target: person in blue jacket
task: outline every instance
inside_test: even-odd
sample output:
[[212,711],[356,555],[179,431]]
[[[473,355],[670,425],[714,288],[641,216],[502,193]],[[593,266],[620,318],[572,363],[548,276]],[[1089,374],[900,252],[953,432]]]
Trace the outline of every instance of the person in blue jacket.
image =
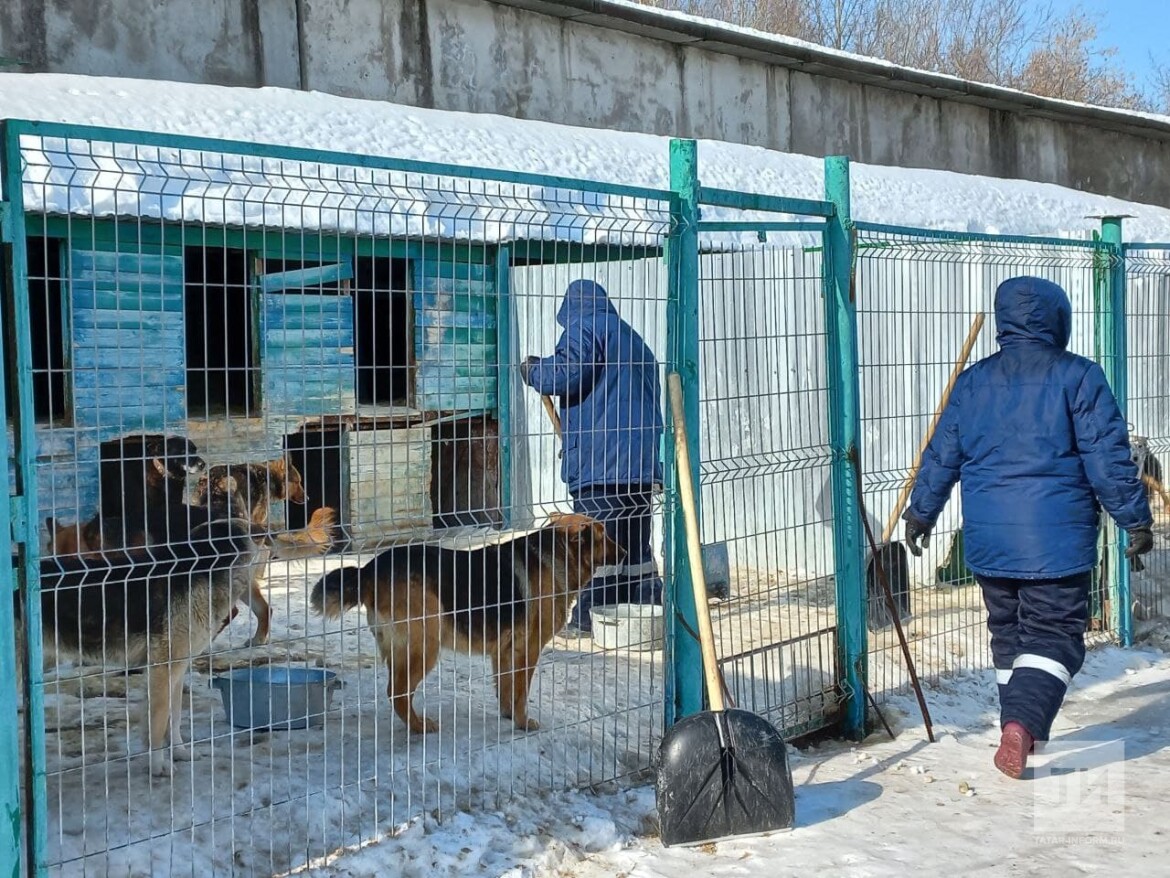
[[582,589],[570,623],[580,634],[591,631],[590,607],[615,603],[662,603],[662,583],[652,551],[652,493],[662,482],[660,443],[663,432],[660,376],[654,354],[638,333],[620,316],[601,285],[591,280],[570,282],[556,317],[563,331],[551,357],[528,357],[520,368],[522,380],[540,394],[558,397],[562,431],[561,476],[573,499],[575,511],[603,521],[609,534],[626,552],[619,574],[597,579]]
[[1035,741],[1046,741],[1070,681],[1083,665],[1092,571],[1097,562],[1097,543],[1101,506],[1129,536],[1126,557],[1133,559],[1153,549],[1152,514],[1129,447],[1126,423],[1099,365],[1066,351],[1071,331],[1071,304],[1062,287],[1038,277],[1017,277],[1002,282],[995,294],[998,351],[961,373],[922,460],[905,519],[905,538],[911,553],[919,556],[956,483],[960,481],[966,560],[980,584],[986,606],[1001,709],[1001,741],[993,762],[1005,775],[1021,778]]

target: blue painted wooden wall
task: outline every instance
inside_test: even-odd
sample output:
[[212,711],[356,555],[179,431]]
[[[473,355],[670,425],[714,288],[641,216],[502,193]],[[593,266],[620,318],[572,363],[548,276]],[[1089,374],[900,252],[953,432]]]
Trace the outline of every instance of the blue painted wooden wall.
[[98,506],[98,447],[103,440],[130,433],[181,432],[186,416],[184,309],[184,265],[182,256],[124,242],[121,250],[68,248],[69,341],[72,372],[73,427],[39,431],[38,480],[42,512],[67,521],[88,518]]
[[185,419],[184,263],[181,256],[136,252],[136,248],[120,251],[70,249],[68,280],[71,298],[74,423],[78,429],[96,428],[110,436],[131,432],[159,432],[180,427]]
[[471,411],[494,410],[497,404],[497,336],[495,274],[495,265],[418,259],[412,262],[413,303],[415,312],[415,407],[427,411]]
[[266,275],[259,279],[262,291],[262,407],[271,416],[340,414],[353,412],[356,405],[356,367],[354,351],[354,318],[353,299],[348,293],[341,295],[297,292],[301,289],[352,278],[352,268],[347,264]]

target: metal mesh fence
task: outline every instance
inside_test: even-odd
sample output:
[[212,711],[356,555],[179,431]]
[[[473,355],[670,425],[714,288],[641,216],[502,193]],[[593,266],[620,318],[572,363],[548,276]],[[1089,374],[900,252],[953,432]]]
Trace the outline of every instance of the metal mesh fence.
[[[681,340],[680,293],[664,244],[679,242],[678,196],[656,190],[179,138],[38,128],[9,143],[5,185],[18,213],[4,324],[27,322],[7,397],[10,495],[22,481],[36,541],[22,550],[31,577],[16,618],[29,681],[22,709],[34,864],[60,874],[282,874],[320,865],[422,813],[493,807],[511,797],[642,776],[657,744],[670,691],[662,631],[688,636],[660,603],[674,581],[678,545],[664,553],[675,507],[671,475],[660,468],[673,439],[662,392],[667,369],[697,356],[702,540],[718,653],[733,702],[765,715],[792,738],[840,720],[845,584],[835,583],[832,467],[830,381],[830,308],[821,223],[765,220],[781,201],[710,189],[698,235],[698,335]],[[1073,351],[1100,359],[1108,354],[1101,318],[1116,252],[1098,243],[930,233],[858,223],[855,245],[864,499],[883,543],[898,541],[906,485],[950,377],[995,350],[992,294],[1004,278],[1036,273],[1059,282],[1074,300]],[[876,599],[875,563],[889,564],[920,673],[928,679],[989,664],[981,598],[963,558],[957,495],[920,560],[886,546],[865,570],[870,692],[887,695],[907,684],[890,618]],[[1131,419],[1153,461],[1166,452],[1167,250],[1129,250],[1129,394]],[[1159,512],[1160,546],[1133,585],[1138,618],[1164,614],[1165,516]],[[1093,597],[1096,628],[1112,623],[1104,568]],[[790,201],[802,216],[831,216],[832,205]]]
[[824,499],[829,491],[831,451],[829,445],[822,255],[819,249],[786,243],[783,234],[776,241],[700,257],[701,510],[709,590],[722,669],[734,702],[766,716],[786,734],[796,735],[823,727],[835,719],[839,691],[836,661],[836,614],[831,544],[832,514]]
[[[24,135],[20,144],[28,271],[32,390],[43,623],[44,669],[34,667],[25,721],[44,728],[43,754],[31,748],[48,812],[42,865],[59,874],[275,874],[318,862],[425,812],[492,806],[511,797],[633,776],[646,768],[662,722],[660,607],[640,605],[632,618],[594,620],[594,638],[565,629],[581,587],[617,589],[623,602],[660,599],[662,498],[653,464],[661,437],[666,285],[660,250],[670,221],[665,195],[613,187],[604,192],[317,157],[243,155],[222,147]],[[646,398],[624,395],[591,421],[566,409],[615,372],[642,376]],[[577,301],[581,313],[566,323],[561,309],[573,280],[597,281],[609,296]],[[546,415],[537,386],[556,399],[563,439]],[[527,356],[552,358],[559,342],[574,362],[545,361],[522,371]],[[558,468],[564,462],[582,477],[570,497]],[[643,350],[617,329],[617,315],[649,345]],[[550,519],[574,511],[609,523],[605,530],[572,518]]]
[[[863,225],[856,240],[858,325],[863,434],[864,489],[874,533],[884,542],[902,540],[907,487],[936,413],[941,411],[949,380],[955,372],[996,351],[993,299],[996,287],[1011,276],[1038,275],[1059,283],[1069,294],[1073,306],[1072,352],[1101,359],[1096,325],[1111,252],[1090,242],[1067,242],[926,233]],[[959,493],[957,487],[934,531],[930,546],[919,559],[897,547],[882,551],[878,560],[867,557],[870,568],[881,562],[888,568],[919,675],[927,679],[991,664],[985,614],[978,585],[964,561]],[[878,607],[880,586],[869,576],[870,686],[875,693],[890,693],[909,684],[890,617]],[[1099,577],[1094,596],[1094,627],[1101,630],[1110,619]],[[969,357],[962,357],[970,339]]]
[[1128,413],[1136,460],[1146,483],[1154,519],[1155,548],[1145,559],[1145,570],[1131,574],[1131,593],[1136,632],[1139,637],[1158,636],[1157,620],[1170,613],[1164,592],[1170,576],[1170,498],[1167,494],[1165,466],[1170,462],[1170,360],[1170,250],[1135,245],[1126,249],[1126,280],[1128,395]]

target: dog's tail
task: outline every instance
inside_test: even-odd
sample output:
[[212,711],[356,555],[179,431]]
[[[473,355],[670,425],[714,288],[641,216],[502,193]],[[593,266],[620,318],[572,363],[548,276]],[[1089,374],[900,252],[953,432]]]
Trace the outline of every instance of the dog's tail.
[[289,560],[313,557],[326,554],[334,547],[337,530],[336,512],[330,507],[321,507],[315,511],[304,529],[275,535],[272,542],[274,556],[280,560]]
[[366,567],[345,566],[326,573],[315,585],[311,594],[310,603],[315,612],[330,618],[337,618],[346,611],[362,603],[365,586]]

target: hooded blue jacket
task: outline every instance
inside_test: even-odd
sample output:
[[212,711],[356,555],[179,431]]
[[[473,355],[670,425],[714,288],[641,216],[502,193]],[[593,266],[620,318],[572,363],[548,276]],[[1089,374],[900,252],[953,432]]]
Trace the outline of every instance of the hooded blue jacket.
[[529,371],[527,383],[540,394],[559,397],[563,448],[561,476],[571,493],[587,487],[649,486],[663,481],[658,449],[663,431],[660,380],[654,354],[636,331],[618,315],[601,284],[580,279],[569,284],[556,318],[564,328],[553,355],[534,362]]
[[1071,304],[1058,285],[1035,277],[1016,277],[1001,283],[994,298],[999,352],[982,360],[961,374],[926,451],[911,498],[909,515],[932,527],[956,483],[961,480],[964,541],[967,565],[978,575],[1022,579],[1060,578],[1084,572],[1095,566],[1100,506],[1125,530],[1152,525],[1152,515],[1130,451],[1126,424],[1099,365],[1065,350],[1071,333]]

